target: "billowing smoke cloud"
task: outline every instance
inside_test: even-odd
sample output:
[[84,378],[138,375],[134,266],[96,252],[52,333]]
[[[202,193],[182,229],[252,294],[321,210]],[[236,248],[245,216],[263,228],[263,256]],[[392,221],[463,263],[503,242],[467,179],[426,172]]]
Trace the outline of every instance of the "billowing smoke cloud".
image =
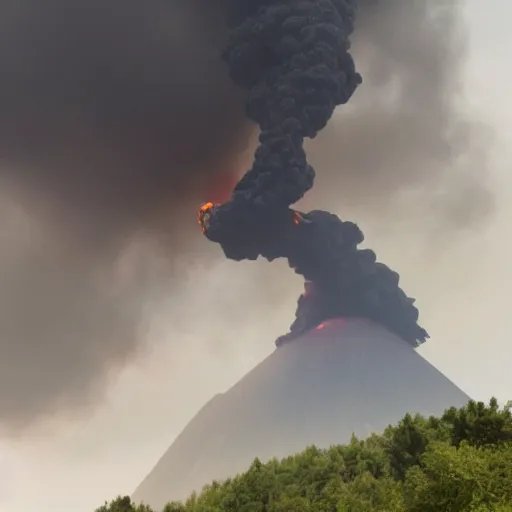
[[[9,427],[26,425],[60,409],[88,405],[103,391],[109,371],[142,351],[151,308],[163,294],[180,294],[182,258],[210,261],[217,250],[201,238],[194,219],[198,202],[222,198],[234,184],[233,176],[248,166],[242,155],[252,129],[243,116],[244,97],[230,82],[219,54],[223,39],[226,3],[201,0],[173,0],[166,3],[125,1],[106,4],[96,0],[72,4],[59,0],[43,3],[26,0],[7,0],[0,6],[2,80],[0,84],[0,185],[1,227],[0,280],[0,422]],[[344,108],[310,149],[318,173],[316,197],[339,185],[340,190],[319,207],[375,203],[382,207],[396,202],[397,194],[411,187],[427,190],[425,197],[456,181],[464,220],[487,204],[487,196],[477,194],[480,175],[457,173],[474,143],[471,123],[457,126],[460,70],[464,55],[464,36],[460,22],[460,6],[456,1],[438,9],[432,1],[363,0],[356,28],[354,54],[365,81],[354,98],[354,107]]]

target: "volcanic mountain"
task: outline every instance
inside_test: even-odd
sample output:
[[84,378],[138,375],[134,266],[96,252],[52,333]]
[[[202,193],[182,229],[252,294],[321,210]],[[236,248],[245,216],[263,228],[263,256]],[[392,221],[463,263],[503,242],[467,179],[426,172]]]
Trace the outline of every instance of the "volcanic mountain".
[[281,458],[299,451],[312,444],[321,447],[348,442],[353,434],[362,437],[381,432],[390,424],[395,423],[407,412],[438,416],[449,406],[463,406],[470,398],[428,362],[410,345],[378,325],[363,319],[335,319],[322,324],[316,329],[282,345],[225,393],[214,396],[189,423],[133,494],[135,502],[144,502],[159,510],[170,500],[180,500],[215,479],[222,479],[245,471],[256,456],[263,461],[276,457]]

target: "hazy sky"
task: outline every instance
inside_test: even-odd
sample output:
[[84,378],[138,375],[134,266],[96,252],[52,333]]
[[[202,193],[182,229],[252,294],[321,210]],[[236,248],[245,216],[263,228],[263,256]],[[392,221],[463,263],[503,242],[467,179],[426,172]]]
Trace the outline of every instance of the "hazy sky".
[[[0,445],[0,512],[23,512],[34,509],[43,512],[90,512],[104,500],[133,490],[199,407],[215,392],[224,390],[273,349],[271,340],[286,329],[291,321],[301,284],[298,280],[288,302],[276,304],[272,297],[279,296],[274,285],[262,299],[270,305],[265,316],[249,309],[245,318],[237,320],[231,340],[225,337],[225,326],[231,322],[230,307],[239,304],[254,275],[255,263],[235,265],[224,261],[212,272],[208,269],[188,269],[192,291],[209,290],[200,297],[169,298],[169,308],[183,307],[181,327],[166,325],[165,306],[151,327],[147,357],[140,359],[113,382],[106,401],[93,415],[50,423],[35,430],[19,442]],[[454,247],[445,248],[443,239],[425,237],[411,221],[396,233],[369,219],[361,223],[371,246],[377,250],[380,259],[400,271],[406,290],[418,298],[423,322],[433,338],[419,351],[473,398],[486,400],[493,395],[504,401],[512,397],[509,297],[509,288],[512,278],[508,262],[512,260],[512,245],[508,236],[512,219],[512,179],[509,166],[512,155],[512,103],[507,89],[512,77],[507,49],[512,43],[507,22],[512,15],[512,6],[501,0],[468,0],[467,15],[471,30],[471,53],[467,68],[466,94],[473,108],[482,113],[482,120],[496,128],[497,138],[489,179],[496,196],[496,212],[479,231],[464,234]],[[279,273],[279,265],[263,265],[258,275],[271,278]],[[180,337],[181,353],[173,343],[172,358],[168,340]],[[201,314],[201,327],[193,321]],[[192,302],[198,306],[190,311]]]

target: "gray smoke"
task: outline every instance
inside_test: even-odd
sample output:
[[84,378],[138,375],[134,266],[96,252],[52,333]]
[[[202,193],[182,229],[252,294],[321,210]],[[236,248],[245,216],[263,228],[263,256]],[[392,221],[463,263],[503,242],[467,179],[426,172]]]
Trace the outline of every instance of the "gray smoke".
[[[346,108],[339,108],[338,116],[322,133],[320,143],[312,143],[309,152],[312,161],[320,170],[316,186],[319,195],[337,211],[346,208],[378,211],[380,216],[386,211],[399,209],[401,200],[404,208],[418,207],[418,200],[437,228],[442,224],[453,234],[454,228],[470,228],[484,220],[493,207],[493,199],[486,187],[487,158],[492,138],[488,128],[472,117],[463,98],[463,72],[468,49],[468,36],[463,17],[464,0],[445,2],[441,0],[359,0],[360,7],[353,44],[353,52],[364,82]],[[339,169],[339,162],[343,162],[345,168]]]
[[[166,294],[180,294],[188,283],[180,277],[183,260],[210,263],[219,253],[202,239],[194,219],[198,203],[209,198],[222,199],[241,170],[240,154],[252,129],[243,117],[244,98],[229,81],[219,53],[225,31],[223,25],[226,3],[201,0],[174,0],[166,2],[85,2],[5,0],[0,7],[2,80],[0,84],[0,237],[0,423],[10,429],[25,426],[65,409],[80,409],[99,400],[112,372],[143,351],[152,310]],[[490,198],[482,187],[487,141],[478,127],[459,112],[459,93],[466,38],[461,17],[461,3],[430,0],[363,0],[353,49],[364,80],[350,107],[343,108],[309,150],[318,174],[316,207],[327,208],[394,209],[404,191],[420,194],[426,206],[437,205],[447,219],[460,222],[480,218],[490,207]],[[256,300],[240,308],[263,306]],[[340,153],[347,168],[337,168]]]
[[160,2],[113,1],[108,4],[98,0],[74,3],[58,0],[42,3],[29,0],[7,0],[0,5],[2,80],[0,84],[0,206],[2,210],[0,268],[0,424],[19,428],[62,408],[89,405],[104,388],[108,374],[142,349],[151,315],[146,313],[164,294],[179,293],[180,282],[175,277],[180,255],[190,253],[199,239],[194,215],[198,203],[232,185],[231,177],[250,130],[244,119],[241,94],[231,85],[219,57],[225,22],[221,3],[191,0]]

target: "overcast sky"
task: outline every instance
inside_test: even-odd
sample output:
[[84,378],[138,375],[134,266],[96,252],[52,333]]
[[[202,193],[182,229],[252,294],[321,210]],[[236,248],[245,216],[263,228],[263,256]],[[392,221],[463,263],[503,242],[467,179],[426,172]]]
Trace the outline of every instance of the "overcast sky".
[[[151,349],[147,356],[128,368],[112,385],[106,401],[93,415],[40,427],[18,443],[0,443],[0,512],[24,512],[37,509],[42,512],[90,512],[104,500],[123,493],[131,493],[194,413],[214,392],[223,391],[272,350],[271,340],[288,326],[295,307],[295,292],[287,303],[271,309],[263,321],[249,312],[244,326],[237,325],[237,340],[214,339],[204,343],[204,331],[197,332],[192,320],[180,353],[173,346],[172,359],[165,341],[173,336],[172,326],[166,325],[164,313],[148,335]],[[512,4],[499,0],[468,0],[467,16],[471,29],[471,53],[467,68],[466,94],[473,108],[482,112],[482,119],[494,127],[498,137],[491,167],[490,181],[496,193],[496,212],[485,227],[464,237],[458,248],[445,255],[440,247],[415,242],[422,237],[411,226],[405,235],[412,248],[405,254],[395,235],[381,232],[368,220],[365,230],[372,246],[377,248],[381,259],[400,271],[407,289],[411,289],[421,305],[422,319],[433,338],[419,351],[473,398],[486,400],[493,395],[504,401],[512,397],[512,357],[509,289],[511,284],[512,243],[509,236],[512,219],[512,180],[509,167],[512,155],[512,102],[508,88],[512,78],[508,48],[512,45],[508,22],[512,15]],[[229,301],[239,302],[252,275],[244,264],[234,269],[231,262],[223,262],[213,272],[196,270],[191,278],[214,292],[225,309],[216,323],[229,322]],[[196,314],[210,315],[208,304]],[[226,282],[230,282],[229,297],[223,296]]]

